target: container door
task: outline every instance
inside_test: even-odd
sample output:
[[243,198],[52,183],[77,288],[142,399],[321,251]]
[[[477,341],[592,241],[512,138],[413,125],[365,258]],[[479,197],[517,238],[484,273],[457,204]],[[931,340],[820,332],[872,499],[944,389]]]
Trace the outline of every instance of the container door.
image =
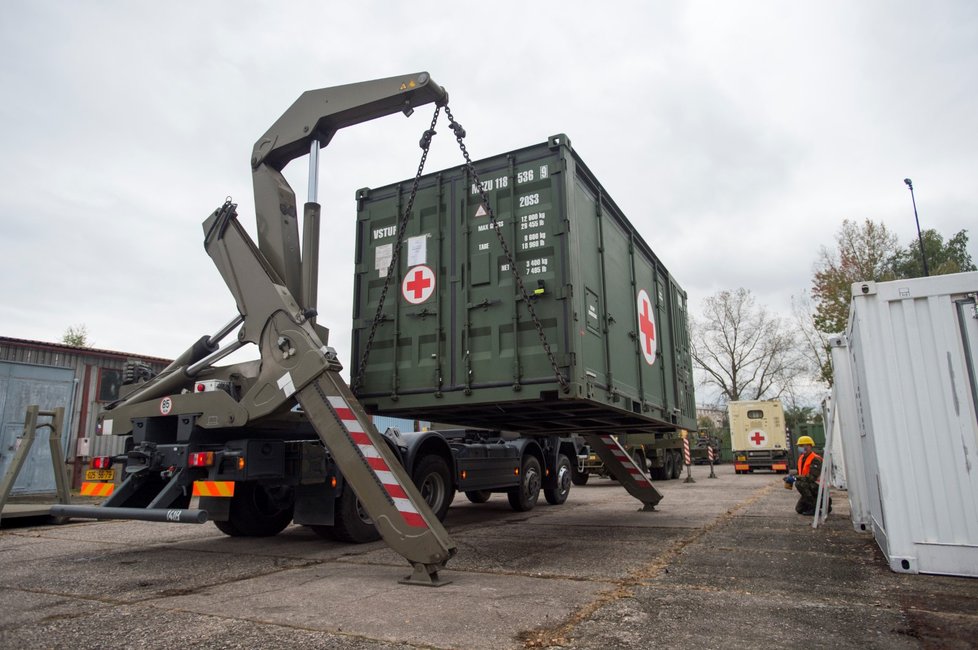
[[[512,386],[517,389],[526,383],[554,382],[554,373],[540,341],[539,335],[515,284],[510,264],[489,218],[477,188],[470,178],[465,178],[456,185],[459,209],[459,282],[455,315],[458,324],[455,387],[465,389],[492,386]],[[521,160],[509,155],[506,166],[479,170],[480,179],[487,193],[501,231],[555,355],[561,355],[562,303],[558,300],[561,286],[563,250],[559,176],[554,174],[557,156]]]
[[[0,367],[0,477],[7,471],[18,444],[18,440],[23,434],[26,409],[28,405],[37,404],[41,410],[52,410],[58,407],[65,407],[65,420],[62,435],[62,452],[66,451],[69,435],[74,393],[74,374],[73,369],[1,362]],[[35,442],[12,490],[12,494],[29,494],[55,491],[56,487],[48,439],[48,428],[42,428],[37,433]],[[49,422],[49,418],[40,418],[41,423]]]
[[[451,316],[452,269],[449,212],[451,185],[438,177],[419,189],[400,252],[399,263],[390,282],[374,340],[371,346],[368,367],[361,394],[396,394],[406,387],[415,392],[437,392],[447,383],[450,372]],[[358,366],[385,282],[397,235],[398,216],[406,209],[409,188],[402,187],[389,200],[373,200],[359,213],[358,252],[354,323],[354,356],[351,366],[354,381]]]

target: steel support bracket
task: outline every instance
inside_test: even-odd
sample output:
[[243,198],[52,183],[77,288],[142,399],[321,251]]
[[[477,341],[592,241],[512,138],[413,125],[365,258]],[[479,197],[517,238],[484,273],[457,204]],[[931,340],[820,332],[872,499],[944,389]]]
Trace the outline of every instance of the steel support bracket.
[[401,584],[418,586],[439,587],[444,586],[451,583],[451,580],[442,580],[438,572],[442,565],[418,563],[412,563],[413,569],[412,574],[398,581]]

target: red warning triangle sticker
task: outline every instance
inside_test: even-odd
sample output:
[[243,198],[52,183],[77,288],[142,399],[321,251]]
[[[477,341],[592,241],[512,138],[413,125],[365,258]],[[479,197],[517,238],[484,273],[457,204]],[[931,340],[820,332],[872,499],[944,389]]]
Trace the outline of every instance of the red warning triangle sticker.
[[488,215],[488,212],[484,204],[480,204],[476,211],[474,216],[477,218],[480,217],[484,217]]

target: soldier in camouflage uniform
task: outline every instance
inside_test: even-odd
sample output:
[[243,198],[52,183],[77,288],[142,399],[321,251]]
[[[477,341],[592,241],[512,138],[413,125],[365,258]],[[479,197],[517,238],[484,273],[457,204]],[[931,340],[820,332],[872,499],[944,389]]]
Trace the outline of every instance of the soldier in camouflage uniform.
[[[793,483],[800,496],[795,508],[797,513],[808,516],[814,515],[816,506],[823,460],[821,456],[814,452],[814,440],[808,436],[801,436],[797,442],[797,448],[801,453],[798,459],[798,468],[784,480],[789,484]],[[831,499],[828,506],[831,512]]]

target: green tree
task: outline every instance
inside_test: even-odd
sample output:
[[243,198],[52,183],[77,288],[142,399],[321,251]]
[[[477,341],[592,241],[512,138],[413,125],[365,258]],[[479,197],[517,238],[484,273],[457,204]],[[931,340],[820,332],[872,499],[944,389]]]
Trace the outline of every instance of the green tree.
[[816,415],[817,415],[813,406],[801,406],[796,405],[786,407],[784,411],[785,423],[791,432],[797,432],[801,424],[813,422]]
[[[976,270],[976,266],[967,250],[968,239],[967,230],[961,230],[945,242],[944,238],[933,228],[921,232],[921,235],[930,275],[934,276]],[[892,265],[894,274],[899,278],[915,278],[924,276],[919,241],[915,238],[904,247],[898,250],[894,257]]]
[[716,435],[717,429],[713,420],[707,416],[700,416],[697,420],[699,431],[704,434],[711,435]]
[[92,347],[88,338],[89,334],[85,324],[74,326],[69,326],[65,331],[62,337],[61,342],[66,345],[77,347]]
[[817,330],[827,334],[844,333],[848,318],[852,284],[859,281],[881,281],[895,278],[893,271],[894,260],[899,250],[897,238],[883,224],[867,219],[861,223],[845,220],[836,235],[836,248],[832,250],[822,247],[815,265],[811,293],[815,305],[814,322]]

